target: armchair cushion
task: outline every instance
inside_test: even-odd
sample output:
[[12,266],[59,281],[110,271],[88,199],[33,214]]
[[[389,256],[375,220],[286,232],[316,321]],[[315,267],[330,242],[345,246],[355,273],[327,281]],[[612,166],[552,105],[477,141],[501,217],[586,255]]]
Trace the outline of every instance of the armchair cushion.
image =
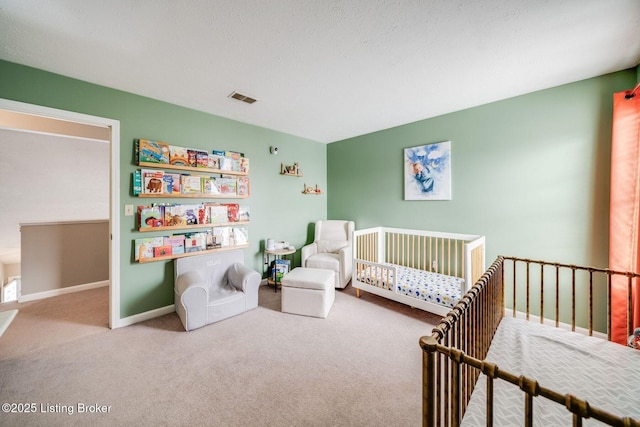
[[341,249],[349,245],[349,240],[333,240],[323,239],[316,242],[317,246],[317,253],[338,253],[340,249]]

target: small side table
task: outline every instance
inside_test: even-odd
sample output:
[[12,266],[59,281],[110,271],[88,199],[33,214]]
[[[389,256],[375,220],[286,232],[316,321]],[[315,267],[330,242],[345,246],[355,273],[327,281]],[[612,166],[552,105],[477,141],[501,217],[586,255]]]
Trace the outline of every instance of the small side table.
[[[296,248],[292,249],[277,249],[267,250],[266,248],[264,252],[267,259],[267,265],[270,265],[270,256],[274,256],[274,260],[276,261],[280,259],[284,256],[291,255],[290,263],[291,262],[290,268],[292,269],[294,260],[292,255],[296,253]],[[274,280],[270,275],[267,279],[269,285],[273,284],[276,293],[279,285],[281,285],[281,281],[277,281],[277,276]],[[267,272],[268,275],[268,269]]]

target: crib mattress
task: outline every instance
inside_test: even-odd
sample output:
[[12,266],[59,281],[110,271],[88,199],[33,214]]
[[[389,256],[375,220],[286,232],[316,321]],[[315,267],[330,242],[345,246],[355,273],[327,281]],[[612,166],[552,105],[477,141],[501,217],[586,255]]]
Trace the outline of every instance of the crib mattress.
[[[640,382],[637,377],[640,370],[640,351],[601,339],[518,319],[507,317],[502,320],[491,345],[486,359],[497,364],[500,368],[517,375],[525,375],[538,381],[540,385],[563,394],[570,393],[577,397],[588,401],[591,405],[623,417],[628,416],[640,420]],[[501,380],[494,380],[494,426],[524,425],[524,393],[518,387]],[[563,426],[572,425],[572,414],[562,406],[541,397],[534,397],[533,410],[535,426]],[[461,426],[485,425],[486,377],[481,375],[475,388]],[[603,426],[600,422],[590,419],[583,420],[583,426]]]
[[[392,265],[396,267],[397,275],[397,280],[393,280],[393,273],[389,272],[388,276],[382,273],[383,270],[379,268],[373,268],[377,273],[372,273],[372,268],[368,267],[359,273],[359,280],[364,283],[372,285],[382,283],[388,288],[388,283],[395,283],[395,288],[397,293],[412,297],[421,300],[452,308],[458,303],[461,297],[461,290],[464,284],[464,279],[460,278],[397,265]],[[380,265],[389,266],[393,264],[386,263]]]

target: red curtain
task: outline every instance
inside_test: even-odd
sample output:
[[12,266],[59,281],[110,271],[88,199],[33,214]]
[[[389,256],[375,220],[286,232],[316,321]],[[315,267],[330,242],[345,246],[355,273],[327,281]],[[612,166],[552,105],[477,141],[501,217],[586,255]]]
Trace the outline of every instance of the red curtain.
[[[618,271],[640,272],[640,237],[639,233],[640,219],[640,90],[638,85],[634,91],[614,93],[611,168],[610,213],[610,237],[609,268]],[[615,277],[612,281],[612,313],[611,340],[626,345],[629,334],[628,327],[630,320],[634,328],[640,326],[640,286],[637,280],[633,281],[632,287],[633,301],[630,319],[628,305],[628,277]]]

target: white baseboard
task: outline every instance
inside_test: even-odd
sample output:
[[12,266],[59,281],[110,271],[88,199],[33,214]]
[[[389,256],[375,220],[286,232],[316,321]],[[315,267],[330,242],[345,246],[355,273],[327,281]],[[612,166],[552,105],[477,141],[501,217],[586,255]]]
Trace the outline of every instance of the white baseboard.
[[[589,329],[576,326],[575,331],[574,332],[589,336]],[[607,340],[607,334],[594,330],[592,336],[606,340]],[[570,331],[572,330],[572,325],[560,322],[558,328]],[[555,320],[545,318],[543,321],[543,324],[555,327]],[[529,314],[529,321],[532,321],[538,323],[540,322],[540,317],[535,315]],[[518,311],[516,311],[516,318],[526,320],[526,313]],[[505,308],[505,317],[512,317],[513,313],[512,309]]]
[[109,286],[110,282],[108,281],[103,281],[86,284],[78,285],[55,289],[47,291],[24,295],[20,295],[17,302],[22,303],[42,299],[61,295],[93,289],[106,286]]
[[175,312],[175,305],[174,304],[167,306],[145,312],[134,315],[124,318],[119,319],[113,327],[113,329],[121,327],[129,326],[140,322],[148,320],[165,315],[170,313]]

